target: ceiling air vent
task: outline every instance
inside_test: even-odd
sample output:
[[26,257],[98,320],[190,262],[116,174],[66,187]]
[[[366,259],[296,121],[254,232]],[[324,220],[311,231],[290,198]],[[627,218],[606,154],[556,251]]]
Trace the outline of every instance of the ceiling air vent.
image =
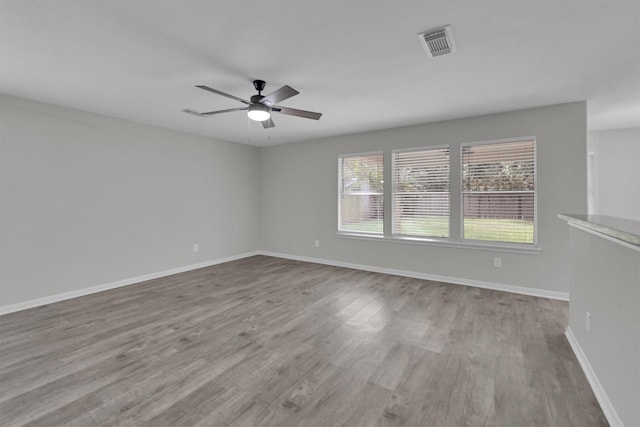
[[451,28],[448,24],[447,26],[431,30],[418,34],[419,39],[428,55],[431,57],[439,56],[451,53],[455,51],[455,45],[452,33]]

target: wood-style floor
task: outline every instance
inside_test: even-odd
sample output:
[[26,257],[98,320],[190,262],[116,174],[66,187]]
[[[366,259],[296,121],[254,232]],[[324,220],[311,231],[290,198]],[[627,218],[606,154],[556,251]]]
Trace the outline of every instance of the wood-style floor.
[[256,256],[0,317],[0,426],[296,426],[505,426],[606,426],[606,421],[563,334],[566,326],[568,306],[565,302],[261,256]]

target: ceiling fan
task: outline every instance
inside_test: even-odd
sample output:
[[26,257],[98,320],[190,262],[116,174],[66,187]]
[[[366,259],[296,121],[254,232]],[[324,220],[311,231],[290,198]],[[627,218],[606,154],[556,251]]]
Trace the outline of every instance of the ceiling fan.
[[224,113],[236,111],[246,111],[249,118],[255,121],[262,122],[264,128],[269,128],[276,127],[270,115],[273,112],[317,120],[322,116],[322,113],[308,111],[275,105],[277,103],[299,94],[299,92],[287,85],[265,96],[260,93],[265,89],[266,82],[262,80],[254,80],[253,85],[259,94],[251,96],[250,101],[237,97],[203,85],[198,85],[195,87],[220,95],[233,99],[247,105],[246,107],[241,107],[200,113],[189,109],[183,110],[184,112],[203,117]]

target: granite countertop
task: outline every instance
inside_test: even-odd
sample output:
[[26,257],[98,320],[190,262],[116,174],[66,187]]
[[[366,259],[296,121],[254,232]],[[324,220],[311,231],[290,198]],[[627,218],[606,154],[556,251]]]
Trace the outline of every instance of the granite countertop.
[[604,215],[565,214],[560,214],[559,218],[579,225],[623,241],[629,243],[640,246],[640,221],[627,219]]

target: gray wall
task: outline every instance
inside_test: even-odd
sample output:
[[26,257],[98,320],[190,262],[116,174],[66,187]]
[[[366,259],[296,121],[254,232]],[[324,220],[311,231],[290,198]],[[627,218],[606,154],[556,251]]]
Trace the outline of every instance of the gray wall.
[[[0,306],[6,305],[258,250],[258,192],[258,150],[254,147],[225,142],[6,96],[0,96]],[[200,252],[193,253],[194,243],[200,244]]]
[[[640,426],[640,332],[640,250],[632,249],[570,226],[572,251],[570,261],[572,275],[571,280],[570,328],[589,362],[617,413],[625,426]],[[587,311],[591,312],[591,332],[587,332],[585,317]]]
[[[260,148],[260,211],[261,249],[265,251],[437,275],[562,292],[568,292],[568,231],[566,225],[556,217],[558,213],[586,213],[586,103],[580,102],[477,117],[338,137],[270,147]],[[337,156],[343,154],[383,150],[385,154],[385,180],[390,181],[390,154],[392,149],[448,144],[457,152],[460,143],[535,135],[537,142],[539,243],[542,248],[541,254],[499,253],[474,249],[441,247],[343,238],[337,237]],[[452,201],[459,196],[459,179],[452,182]],[[500,270],[493,267],[493,256],[501,256],[503,265]],[[458,211],[452,210],[453,228],[459,227]],[[391,196],[386,192],[385,203],[389,205]],[[316,239],[320,240],[320,248],[313,247]],[[457,156],[452,154],[452,161],[459,162]]]
[[623,129],[589,132],[588,149],[593,155],[591,176],[593,203],[593,213],[620,217],[630,219],[640,220],[640,169],[638,165],[640,161],[640,128]]
[[[585,212],[586,107],[582,102],[264,148],[230,143],[6,96],[0,96],[0,306],[11,304],[259,250],[274,252],[554,291],[568,292],[566,262],[568,230],[556,216],[561,212]],[[390,151],[396,148],[449,144],[454,148],[462,142],[536,135],[538,143],[539,242],[543,252],[534,255],[337,238],[337,155],[383,149],[389,173]],[[503,267],[495,270],[492,265],[494,255],[502,257]],[[199,243],[201,252],[193,253],[192,244]],[[314,248],[314,239],[320,240],[320,248]]]

